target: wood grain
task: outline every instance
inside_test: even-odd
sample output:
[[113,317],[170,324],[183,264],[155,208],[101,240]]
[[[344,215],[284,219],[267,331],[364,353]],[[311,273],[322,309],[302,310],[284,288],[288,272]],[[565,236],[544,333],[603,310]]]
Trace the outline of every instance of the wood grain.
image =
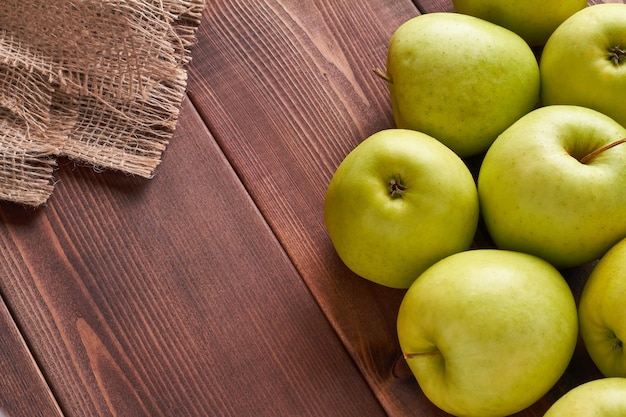
[[148,181],[113,173],[100,174],[66,163],[60,170],[57,191],[47,207],[34,212],[10,205],[1,206],[0,251],[12,258],[0,264],[1,287],[66,416],[245,416],[383,415],[383,411],[298,274],[269,229],[192,106],[187,99],[174,139],[155,180]]
[[5,303],[0,300],[0,408],[0,412],[12,417],[58,417],[62,415],[54,397],[29,350]]
[[[452,11],[451,2],[423,1],[416,7],[409,1],[365,1],[357,8],[345,6],[340,2],[318,0],[307,2],[265,0],[260,2],[222,1],[211,8],[199,33],[199,49],[192,64],[189,94],[245,185],[389,415],[396,416],[446,416],[427,401],[400,356],[395,329],[395,318],[403,291],[386,289],[356,277],[339,261],[325,232],[323,221],[323,200],[326,187],[335,169],[346,154],[371,133],[393,126],[385,85],[372,76],[370,69],[384,64],[388,39],[399,24],[423,11]],[[523,416],[541,416],[553,401],[577,383],[600,376],[580,346],[571,367],[557,386],[533,407],[518,415]],[[586,277],[588,268],[567,271],[568,279],[579,287]]]
[[371,133],[393,125],[385,83],[373,75],[372,68],[385,65],[386,45],[396,25],[418,12],[410,1],[367,0],[357,7],[336,1],[267,1],[227,1],[216,4],[207,10],[205,23],[198,33],[199,46],[190,69],[189,94],[280,241],[387,411],[392,415],[402,415],[407,412],[405,401],[411,403],[413,398],[397,397],[393,367],[399,357],[395,327],[396,310],[403,292],[383,288],[354,276],[338,259],[327,237],[323,223],[323,198],[328,181],[342,158],[357,144]]

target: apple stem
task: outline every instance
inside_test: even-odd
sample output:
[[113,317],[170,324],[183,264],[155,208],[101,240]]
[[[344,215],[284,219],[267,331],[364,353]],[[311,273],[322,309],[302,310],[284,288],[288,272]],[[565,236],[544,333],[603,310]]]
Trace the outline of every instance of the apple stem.
[[618,45],[615,45],[609,49],[609,60],[611,60],[616,66],[622,64],[626,59],[626,47],[622,47]]
[[622,351],[623,349],[623,343],[621,339],[619,339],[617,335],[612,331],[610,332],[611,336],[614,340],[614,342],[613,349],[616,350]]
[[401,197],[407,188],[400,177],[400,176],[390,178],[388,185],[388,190],[391,197],[395,199]]
[[393,81],[389,75],[381,70],[377,68],[373,69],[374,74],[380,78],[391,84],[393,84]]
[[406,360],[418,357],[424,357],[441,355],[441,353],[438,349],[434,348],[435,349],[419,353],[403,353],[403,356],[405,360]]
[[612,148],[621,144],[626,143],[626,138],[622,138],[622,139],[616,141],[608,144],[591,152],[579,160],[582,164],[586,164],[598,155]]

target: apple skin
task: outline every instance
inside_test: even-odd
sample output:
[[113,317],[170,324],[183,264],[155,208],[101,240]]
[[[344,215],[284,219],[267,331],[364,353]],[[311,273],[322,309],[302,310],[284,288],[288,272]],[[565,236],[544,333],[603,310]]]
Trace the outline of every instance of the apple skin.
[[482,214],[487,230],[498,248],[526,252],[544,258],[559,268],[575,267],[597,259],[626,235],[626,144],[616,146],[604,152],[585,164],[577,160],[593,150],[626,137],[626,129],[610,118],[593,110],[576,106],[556,105],[539,108],[526,115],[505,131],[493,144],[486,154],[478,175],[478,188]]
[[603,378],[587,382],[576,387],[571,390],[553,404],[544,415],[544,417],[605,417],[626,416],[626,378]]
[[[341,260],[354,272],[362,277],[382,285],[395,288],[407,288],[428,267],[443,257],[470,248],[478,223],[478,200],[475,182],[468,168],[456,154],[432,137],[416,131],[397,129],[388,129],[373,134],[351,151],[340,164],[328,185],[324,206],[324,217],[328,234]],[[405,190],[390,193],[394,181],[400,183]]]
[[563,374],[573,355],[578,335],[576,304],[568,284],[558,270],[542,259],[526,254],[495,249],[476,249],[452,255],[438,262],[422,274],[407,291],[399,309],[397,327],[400,345],[409,366],[425,395],[437,406],[452,415],[490,417],[509,415],[528,407],[545,395]]
[[389,44],[387,56],[387,75],[393,113],[396,127],[421,131],[439,140],[463,158],[484,152],[497,136],[517,119],[534,108],[539,98],[539,67],[533,52],[523,39],[509,30],[475,17],[454,13],[439,12],[417,16],[403,23],[394,33]]
[[[571,104],[592,108],[609,116],[626,127],[626,107],[623,103],[626,96],[626,4],[609,3],[590,6],[576,13],[557,28],[546,44],[541,56],[540,64],[542,101],[544,105],[561,104]],[[622,52],[618,53],[615,48],[620,48]]]
[[518,34],[531,46],[543,46],[557,27],[573,14],[586,7],[587,0],[562,0],[558,1],[532,0],[526,0],[522,2],[514,0],[453,0],[454,7],[457,12],[481,18],[504,27]]
[[579,309],[579,319],[581,335],[587,350],[591,358],[603,375],[609,377],[626,377],[626,354],[624,350],[624,342],[626,338],[626,238],[609,250],[600,260],[591,273],[581,294]]

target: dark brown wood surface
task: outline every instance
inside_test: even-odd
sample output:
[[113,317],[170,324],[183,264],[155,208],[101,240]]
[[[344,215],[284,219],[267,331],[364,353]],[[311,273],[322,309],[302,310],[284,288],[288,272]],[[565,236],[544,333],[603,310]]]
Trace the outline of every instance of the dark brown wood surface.
[[0,302],[0,408],[0,412],[5,413],[9,416],[58,417],[62,415],[53,395],[42,375],[14,321],[4,302]]
[[[402,22],[417,14],[453,10],[450,1],[364,0],[357,4],[334,0],[209,0],[189,70],[189,88],[176,133],[153,180],[144,180],[112,172],[100,173],[65,160],[59,168],[55,193],[47,206],[35,210],[6,203],[0,204],[0,405],[10,417],[55,416],[446,416],[426,400],[401,358],[395,330],[396,312],[404,292],[381,287],[353,275],[338,259],[324,229],[322,206],[326,185],[343,157],[369,134],[394,125],[385,84],[371,73],[374,67],[384,67],[389,37]],[[519,416],[541,416],[551,403],[573,386],[600,376],[580,345],[569,369],[552,391]],[[591,266],[564,272],[577,295]]]

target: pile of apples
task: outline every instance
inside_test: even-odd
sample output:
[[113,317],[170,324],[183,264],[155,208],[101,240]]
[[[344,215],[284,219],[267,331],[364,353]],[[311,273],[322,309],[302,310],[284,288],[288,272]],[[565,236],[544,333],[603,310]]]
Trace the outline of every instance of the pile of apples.
[[[606,410],[593,415],[626,415],[626,250],[626,4],[587,5],[581,0],[554,2],[529,1],[530,9],[506,0],[455,0],[456,12],[420,15],[400,25],[389,42],[386,71],[375,71],[387,82],[396,127],[372,134],[349,153],[338,167],[327,189],[324,212],[328,235],[342,261],[359,276],[385,286],[407,289],[397,316],[398,339],[405,358],[425,395],[438,407],[455,416],[506,416],[525,409],[545,395],[565,372],[581,334],[587,351],[605,378],[583,384],[566,394],[549,409],[547,416],[591,415],[591,409]],[[577,304],[561,271],[596,261]],[[481,218],[493,243],[493,248],[472,247]],[[477,174],[472,176],[466,159],[478,156],[482,161]]]

